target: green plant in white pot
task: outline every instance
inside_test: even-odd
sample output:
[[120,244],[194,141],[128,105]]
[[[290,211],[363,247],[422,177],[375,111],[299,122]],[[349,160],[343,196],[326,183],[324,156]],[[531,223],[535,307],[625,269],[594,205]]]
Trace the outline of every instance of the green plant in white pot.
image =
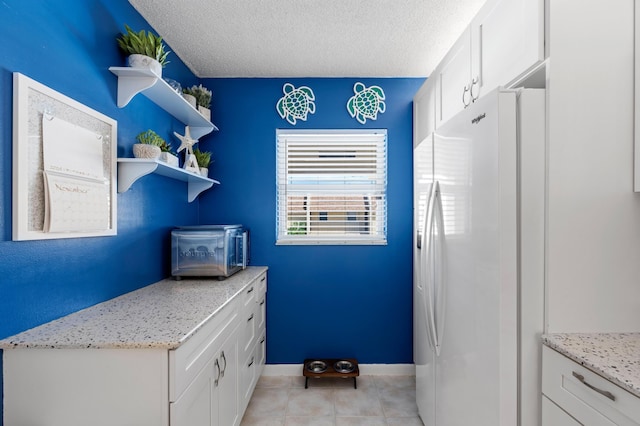
[[156,159],[160,157],[163,146],[168,145],[165,140],[152,130],[150,129],[140,133],[136,137],[137,143],[133,145],[133,153],[136,158]]
[[212,91],[201,85],[194,85],[190,87],[183,89],[183,93],[195,97],[198,110],[206,119],[210,121],[211,114],[210,113],[210,108],[212,97]]
[[124,53],[128,55],[127,62],[129,66],[139,68],[148,68],[161,78],[162,72],[162,68],[168,64],[167,57],[170,51],[166,50],[161,38],[150,31],[141,30],[140,32],[133,31],[129,26],[125,24],[126,33],[121,34],[117,40],[119,47]]
[[208,177],[208,168],[211,162],[211,157],[212,153],[207,151],[201,151],[197,148],[193,150],[196,160],[200,169],[201,176]]

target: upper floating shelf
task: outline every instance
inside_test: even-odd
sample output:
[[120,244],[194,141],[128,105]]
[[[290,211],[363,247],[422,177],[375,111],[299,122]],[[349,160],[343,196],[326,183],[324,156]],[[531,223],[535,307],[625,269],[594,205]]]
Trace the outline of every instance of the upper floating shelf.
[[184,124],[190,127],[190,133],[193,138],[198,139],[214,130],[219,130],[216,126],[206,119],[202,115],[165,81],[150,70],[141,68],[123,67],[110,67],[109,71],[118,76],[117,106],[121,108],[127,105],[137,93],[141,93]]

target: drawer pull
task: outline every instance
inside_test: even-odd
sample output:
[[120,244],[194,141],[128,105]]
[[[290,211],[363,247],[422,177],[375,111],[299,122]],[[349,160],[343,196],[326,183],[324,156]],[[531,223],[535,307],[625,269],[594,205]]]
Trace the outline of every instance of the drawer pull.
[[264,343],[265,341],[265,337],[264,337],[260,340],[260,344]]
[[264,299],[260,302],[260,306],[263,306],[265,304],[265,300]]
[[247,322],[249,322],[254,319],[254,314],[251,314],[249,318],[248,317]]
[[266,280],[266,276],[264,276],[261,278],[261,282],[264,282]]
[[251,287],[247,292],[247,294],[251,293],[252,291],[253,293],[254,287]]
[[579,380],[582,383],[589,388],[597,392],[613,401],[615,401],[615,397],[611,392],[605,391],[594,386],[585,381],[585,377],[580,374],[575,372],[572,372],[573,376]]
[[226,356],[223,350],[221,353],[221,358],[224,362],[224,366],[221,371],[220,377],[223,378],[226,370],[227,364]]
[[221,372],[219,363],[218,359],[216,359],[214,364],[216,368],[217,372],[216,378],[215,378],[214,382],[214,386],[217,387],[218,387]]
[[250,361],[251,362],[249,362],[247,367],[251,367],[254,363],[254,357],[252,357]]

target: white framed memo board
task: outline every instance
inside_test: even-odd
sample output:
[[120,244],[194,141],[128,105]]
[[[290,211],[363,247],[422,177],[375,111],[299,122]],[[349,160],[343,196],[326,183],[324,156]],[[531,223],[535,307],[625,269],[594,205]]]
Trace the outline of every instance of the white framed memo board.
[[20,73],[13,72],[13,134],[12,237],[13,241],[108,236],[117,234],[117,217],[116,178],[117,122],[110,118]]

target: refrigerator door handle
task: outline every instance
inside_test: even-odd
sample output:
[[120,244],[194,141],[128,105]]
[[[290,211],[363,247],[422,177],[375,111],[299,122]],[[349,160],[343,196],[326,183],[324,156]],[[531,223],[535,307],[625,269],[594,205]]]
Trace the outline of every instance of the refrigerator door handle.
[[439,355],[439,344],[436,333],[435,308],[435,281],[436,272],[434,269],[435,265],[433,261],[435,256],[434,225],[434,214],[436,199],[436,195],[439,191],[439,184],[437,181],[432,185],[427,206],[424,234],[425,242],[422,254],[422,274],[424,283],[425,305],[425,311],[427,318],[427,327],[429,335],[429,341],[434,351]]
[[433,205],[433,234],[433,245],[435,248],[435,253],[433,257],[434,263],[433,296],[432,300],[434,328],[433,326],[434,340],[436,343],[436,355],[440,354],[441,347],[444,330],[446,285],[444,224],[442,200],[439,184],[436,184],[433,196],[434,200]]

